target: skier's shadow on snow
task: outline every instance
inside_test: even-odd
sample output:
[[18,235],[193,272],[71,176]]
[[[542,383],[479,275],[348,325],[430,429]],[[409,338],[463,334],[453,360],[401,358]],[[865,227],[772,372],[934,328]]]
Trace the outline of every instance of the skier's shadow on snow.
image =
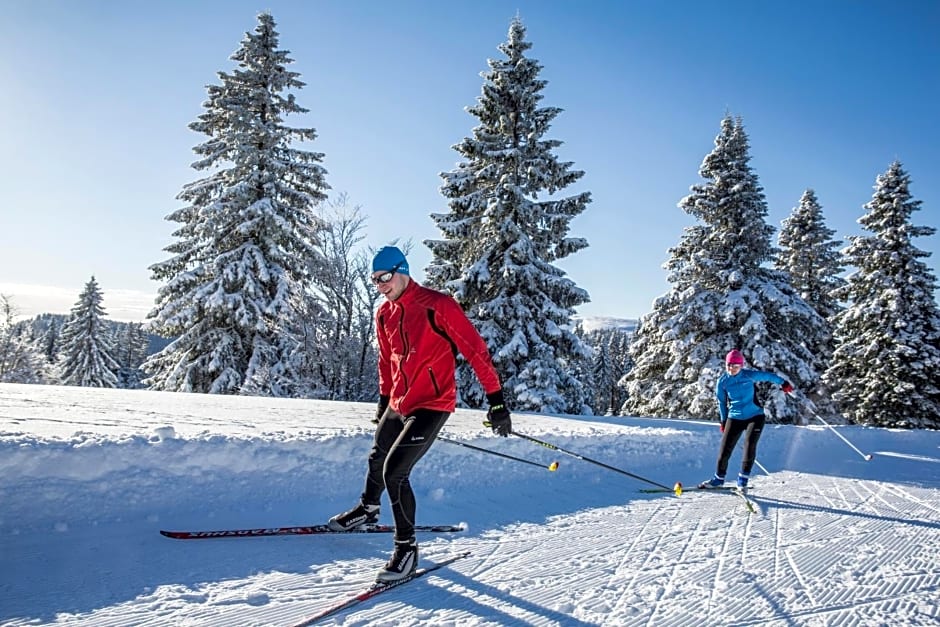
[[[529,626],[533,624],[533,615],[569,627],[595,627],[595,623],[584,622],[570,615],[555,611],[514,596],[504,591],[452,570],[441,570],[434,574],[439,578],[446,580],[450,586],[460,586],[476,594],[472,599],[467,593],[450,589],[424,582],[423,590],[415,592],[407,601],[412,605],[430,610],[438,610],[443,607],[462,610],[488,621],[494,621],[503,627]],[[508,604],[529,614],[526,618],[509,615],[498,606]],[[489,597],[493,602],[487,603],[478,597]],[[434,591],[425,595],[424,590]],[[428,603],[421,603],[426,599]]]
[[766,504],[786,509],[796,509],[800,510],[824,512],[842,516],[849,516],[874,520],[884,521],[934,529],[940,529],[940,522],[919,520],[912,518],[903,518],[835,508],[794,502],[770,497],[761,496],[752,498],[760,505]]

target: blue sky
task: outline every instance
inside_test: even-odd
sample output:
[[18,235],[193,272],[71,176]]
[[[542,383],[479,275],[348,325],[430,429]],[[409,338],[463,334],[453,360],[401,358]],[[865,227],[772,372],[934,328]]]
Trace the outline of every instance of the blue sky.
[[[557,153],[586,175],[569,193],[590,189],[594,200],[572,224],[571,236],[588,238],[590,247],[558,263],[593,299],[577,311],[586,316],[640,317],[669,288],[662,265],[692,219],[675,206],[694,183],[726,112],[742,116],[751,141],[752,164],[765,188],[772,225],[779,226],[808,187],[814,188],[836,237],[862,233],[857,224],[877,176],[898,158],[911,175],[913,195],[924,203],[914,223],[940,227],[940,126],[936,113],[940,95],[940,3],[932,1],[625,1],[477,0],[473,2],[173,1],[155,2],[0,0],[0,85],[0,167],[4,201],[0,210],[0,290],[31,315],[29,291],[64,296],[59,305],[45,304],[42,311],[68,311],[93,273],[105,294],[105,308],[116,319],[140,318],[159,285],[151,281],[148,266],[164,259],[174,226],[163,218],[181,205],[175,198],[183,186],[202,175],[191,168],[192,148],[205,138],[186,128],[201,113],[207,85],[219,83],[215,73],[234,69],[230,58],[259,11],[269,10],[307,88],[295,93],[308,114],[287,119],[292,126],[314,126],[320,135],[310,148],[324,153],[329,184],[368,215],[367,243],[378,246],[398,237],[415,241],[410,265],[419,281],[431,255],[420,241],[440,236],[428,214],[447,211],[438,174],[453,168],[460,156],[450,147],[469,135],[477,120],[463,110],[477,101],[487,60],[495,57],[517,12],[527,26],[532,56],[543,64],[544,105],[563,108],[548,136],[565,142]],[[914,240],[937,273],[940,235]],[[125,310],[122,298],[138,303]]]

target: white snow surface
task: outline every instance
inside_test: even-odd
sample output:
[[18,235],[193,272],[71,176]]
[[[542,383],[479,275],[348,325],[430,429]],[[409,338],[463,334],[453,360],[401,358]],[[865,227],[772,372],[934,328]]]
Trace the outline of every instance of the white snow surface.
[[[481,426],[483,412],[457,410],[442,435],[546,465],[541,468],[438,441],[413,472],[420,524],[468,523],[465,533],[418,536],[423,566],[462,550],[472,555],[325,620],[321,624],[402,626],[625,625],[940,625],[940,432],[833,427],[873,460],[866,461],[825,426],[766,426],[757,459],[770,475],[755,471],[752,494],[760,513],[748,514],[738,495],[695,491],[692,485],[712,474],[719,435],[716,423],[620,417],[592,418],[515,414],[514,429],[583,456],[669,486],[679,480],[689,488],[683,495],[641,493],[647,483],[517,437],[497,438]],[[373,425],[371,404],[0,384],[0,625],[171,626],[291,625],[367,588],[391,551],[389,534],[178,540],[161,537],[159,529],[195,530],[317,524],[355,503],[361,491]],[[383,500],[382,521],[392,523],[387,500]],[[739,468],[739,450],[731,460],[732,475]]]

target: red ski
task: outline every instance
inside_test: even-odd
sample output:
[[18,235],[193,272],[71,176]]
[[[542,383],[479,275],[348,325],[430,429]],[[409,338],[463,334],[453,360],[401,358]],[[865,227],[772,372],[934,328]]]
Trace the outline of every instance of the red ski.
[[[382,524],[372,524],[364,525],[348,531],[337,531],[330,529],[328,525],[322,525],[277,527],[267,528],[213,530],[203,531],[178,531],[160,530],[161,534],[169,538],[182,540],[201,539],[228,538],[259,537],[294,535],[377,533],[394,533],[394,526]],[[462,525],[415,525],[415,531],[429,533],[452,533],[465,531],[466,527]]]
[[470,555],[469,551],[453,555],[432,565],[418,569],[410,576],[394,582],[384,583],[375,583],[365,590],[354,596],[330,607],[291,626],[294,627],[308,627],[323,619],[374,597],[386,591],[423,576]]

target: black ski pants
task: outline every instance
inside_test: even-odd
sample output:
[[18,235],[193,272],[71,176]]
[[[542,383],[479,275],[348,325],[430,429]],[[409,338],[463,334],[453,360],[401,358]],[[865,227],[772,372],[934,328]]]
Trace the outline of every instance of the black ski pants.
[[766,421],[765,415],[761,414],[745,420],[735,420],[730,418],[726,421],[718,456],[716,476],[725,477],[730,457],[742,434],[745,434],[745,438],[742,456],[741,473],[749,476],[753,467],[756,457],[757,445]]
[[368,460],[368,472],[361,500],[366,505],[380,505],[382,491],[387,489],[395,523],[395,541],[413,540],[416,509],[416,501],[410,482],[410,474],[415,464],[427,451],[450,415],[446,412],[422,409],[415,410],[412,415],[405,417],[389,408],[379,421]]

